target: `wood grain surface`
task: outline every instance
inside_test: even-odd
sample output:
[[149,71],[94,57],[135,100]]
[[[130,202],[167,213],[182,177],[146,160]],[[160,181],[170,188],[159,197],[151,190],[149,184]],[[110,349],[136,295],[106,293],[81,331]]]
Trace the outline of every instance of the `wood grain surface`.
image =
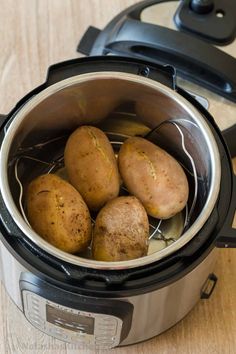
[[[23,95],[44,81],[48,66],[57,62],[77,57],[76,48],[79,40],[89,24],[102,28],[118,13],[126,7],[137,1],[131,0],[0,0],[0,113],[7,113]],[[221,250],[215,272],[219,278],[217,286],[210,300],[201,301],[186,318],[165,333],[144,343],[127,347],[114,349],[111,353],[118,354],[130,353],[143,354],[159,353],[164,354],[236,354],[236,250]],[[24,353],[31,354],[53,353],[58,354],[85,353],[94,353],[89,350],[61,342],[50,337],[33,328],[26,320],[23,315],[10,300],[3,287],[1,285],[0,298],[0,354]],[[234,104],[229,104],[232,113],[236,118],[236,108]],[[227,118],[222,111],[222,119]],[[176,298],[176,307],[180,299]],[[161,18],[165,18],[164,10]],[[218,123],[223,125],[219,118]]]

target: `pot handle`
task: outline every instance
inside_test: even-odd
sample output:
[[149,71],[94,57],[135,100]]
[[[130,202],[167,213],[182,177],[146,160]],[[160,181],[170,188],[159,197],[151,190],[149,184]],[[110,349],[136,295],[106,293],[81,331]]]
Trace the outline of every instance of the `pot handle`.
[[233,178],[233,186],[231,204],[223,227],[220,232],[220,236],[217,238],[216,242],[216,246],[220,248],[236,248],[236,228],[233,228],[233,223],[235,215],[236,209],[236,175],[234,175]]
[[1,129],[4,125],[7,119],[6,120],[7,116],[7,115],[0,114],[0,148],[2,143],[2,142],[4,138],[5,133],[4,129]]
[[[220,232],[220,236],[217,239],[216,246],[220,248],[236,248],[236,228],[232,227],[235,215],[236,209],[236,175],[233,175],[233,187],[232,194],[231,203],[228,214],[223,227]],[[233,157],[231,158],[236,157],[236,124],[234,124],[234,125],[223,131],[223,136],[228,147],[231,155]]]
[[234,125],[228,128],[222,132],[224,138],[228,147],[232,158],[235,157],[236,157],[236,124],[234,124]]
[[7,117],[6,115],[0,114],[0,128],[1,128],[5,121]]

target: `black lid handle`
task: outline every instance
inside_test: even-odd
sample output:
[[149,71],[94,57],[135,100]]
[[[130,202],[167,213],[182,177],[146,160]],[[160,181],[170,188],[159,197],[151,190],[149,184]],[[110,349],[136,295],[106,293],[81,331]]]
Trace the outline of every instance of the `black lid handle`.
[[161,64],[166,64],[173,65],[177,70],[177,74],[209,89],[235,102],[236,102],[236,59],[213,46],[206,43],[185,33],[176,31],[156,25],[145,23],[134,19],[128,18],[120,26],[115,35],[111,37],[106,45],[107,53],[130,56],[152,61]]
[[170,1],[172,0],[145,0],[130,7],[119,14],[108,24],[102,32],[95,28],[90,28],[82,39],[77,49],[78,51],[92,55],[102,55],[113,54],[139,58],[161,64],[168,64],[174,66],[177,70],[177,74],[207,88],[228,99],[236,102],[236,59],[213,46],[186,33],[177,31],[157,25],[146,23],[141,21],[141,14],[144,9],[150,6]]

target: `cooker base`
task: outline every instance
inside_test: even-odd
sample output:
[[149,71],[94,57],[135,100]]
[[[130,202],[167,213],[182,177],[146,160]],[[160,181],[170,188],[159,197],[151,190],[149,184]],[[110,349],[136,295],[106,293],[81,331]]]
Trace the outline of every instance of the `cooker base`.
[[[165,331],[173,326],[185,317],[199,301],[203,292],[207,280],[209,276],[213,271],[215,265],[217,254],[217,249],[213,249],[208,255],[200,264],[189,273],[180,279],[167,286],[155,291],[126,298],[101,299],[107,301],[112,300],[131,304],[133,308],[131,327],[127,336],[119,345],[122,346],[133,344],[147,340]],[[2,272],[2,281],[9,295],[21,311],[24,312],[22,301],[22,295],[20,287],[20,280],[23,274],[30,274],[11,254],[2,243],[0,250],[1,254],[0,260]],[[73,331],[73,336],[69,336],[65,341],[73,343],[78,343],[78,337]],[[94,301],[99,307],[98,298],[84,297],[84,301]],[[49,335],[60,338],[52,330]],[[43,296],[44,300],[48,298],[46,292]],[[67,301],[63,304],[57,304],[66,306]],[[48,282],[49,290],[51,285]],[[59,328],[55,325],[55,329]]]

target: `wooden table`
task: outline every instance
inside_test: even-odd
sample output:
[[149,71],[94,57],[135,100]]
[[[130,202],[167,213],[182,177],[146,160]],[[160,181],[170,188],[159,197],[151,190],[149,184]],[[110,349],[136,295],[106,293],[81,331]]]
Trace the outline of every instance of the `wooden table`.
[[[112,17],[126,7],[137,1],[131,0],[0,0],[0,113],[7,113],[22,96],[44,81],[48,66],[54,63],[79,56],[74,49],[89,24],[103,28]],[[116,349],[112,352],[118,354],[131,353],[150,353],[172,354],[176,353],[217,354],[236,354],[236,250],[221,250],[215,272],[219,278],[215,292],[208,301],[201,301],[186,318],[164,334],[138,345]],[[91,351],[58,341],[38,331],[27,322],[23,315],[10,300],[3,287],[1,285],[0,300],[0,316],[1,320],[0,333],[0,354],[17,353],[39,354],[46,353],[64,354],[79,353],[92,353]],[[221,104],[214,96],[211,110],[217,112],[217,121],[222,128],[225,124],[225,110],[219,115]],[[228,102],[227,107],[231,123],[236,122],[236,108],[234,104]],[[170,11],[162,6],[160,21],[171,22]],[[143,15],[151,21],[154,15],[152,11]],[[236,47],[234,52],[236,57]]]

